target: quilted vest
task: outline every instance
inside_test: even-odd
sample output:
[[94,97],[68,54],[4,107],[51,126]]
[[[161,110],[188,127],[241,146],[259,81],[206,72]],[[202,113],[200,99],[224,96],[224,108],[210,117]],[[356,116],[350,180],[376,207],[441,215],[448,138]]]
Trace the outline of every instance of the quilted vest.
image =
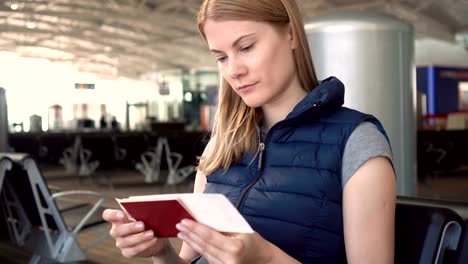
[[346,263],[343,228],[341,175],[343,150],[350,134],[359,123],[366,121],[373,122],[386,137],[382,126],[377,119],[369,115],[343,107],[344,97],[344,86],[338,79],[331,77],[324,80],[301,101],[286,118],[272,127],[259,147],[258,153],[249,153],[244,155],[241,162],[233,164],[227,171],[219,169],[207,176],[206,193],[223,193],[238,209],[255,231],[294,258],[302,263]]

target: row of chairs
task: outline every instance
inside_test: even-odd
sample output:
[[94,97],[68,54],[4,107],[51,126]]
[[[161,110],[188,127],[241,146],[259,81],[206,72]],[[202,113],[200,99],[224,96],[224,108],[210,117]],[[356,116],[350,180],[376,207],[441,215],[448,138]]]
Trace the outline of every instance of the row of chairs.
[[[180,183],[195,172],[195,167],[191,165],[179,168],[184,156],[180,153],[171,151],[167,137],[158,137],[156,145],[153,149],[143,152],[140,156],[141,161],[136,164],[135,168],[143,174],[145,183],[157,183],[164,182],[168,185],[175,185]],[[90,160],[93,155],[92,151],[83,147],[81,136],[76,136],[73,146],[66,148],[63,153],[63,157],[59,161],[64,167],[66,172],[73,175],[84,176],[91,176],[96,170],[100,164],[99,160]],[[127,150],[114,145],[115,160],[124,160]],[[161,177],[161,168],[165,161],[168,169],[168,174],[166,178]]]
[[[151,183],[164,181],[168,185],[175,185],[182,182],[193,173],[195,172],[195,167],[191,165],[179,168],[183,158],[183,155],[177,152],[171,151],[168,141],[166,137],[159,137],[155,149],[147,151],[141,154],[141,162],[136,163],[136,169],[140,171],[144,176],[145,183]],[[165,161],[168,167],[168,174],[166,178],[162,180],[161,171],[163,161]]]
[[[107,232],[96,229],[102,236],[85,248],[80,248],[77,238],[78,233],[85,230],[95,228],[97,224],[102,223],[101,215],[104,198],[98,193],[87,191],[71,191],[51,193],[38,167],[33,159],[25,155],[0,153],[0,184],[2,213],[1,217],[6,221],[10,239],[16,244],[27,248],[34,253],[30,263],[38,263],[50,260],[63,263],[84,260],[86,251],[107,236]],[[396,222],[395,263],[410,263],[431,264],[452,263],[457,264],[468,263],[468,204],[447,202],[416,198],[398,197],[396,216]],[[61,211],[56,203],[57,199],[70,195],[92,195],[98,198],[97,202],[84,206],[90,209],[74,227],[67,226],[63,216],[68,212],[79,208],[83,209],[83,205],[76,205]]]
[[[27,153],[34,157],[37,162],[41,164],[49,164],[54,165],[58,164],[60,159],[64,157],[64,150],[74,146],[78,137],[80,138],[82,148],[88,150],[92,153],[89,158],[88,162],[99,161],[99,169],[103,170],[119,168],[134,169],[136,163],[140,161],[141,154],[146,151],[151,150],[150,146],[156,146],[159,138],[163,137],[167,138],[173,152],[179,152],[184,158],[181,162],[180,167],[196,163],[196,156],[201,154],[206,143],[206,133],[199,131],[175,131],[168,133],[159,130],[156,132],[77,132],[43,133],[17,133],[9,135],[9,144],[15,152]],[[166,169],[166,164],[163,164],[163,169]]]
[[[6,228],[9,235],[9,240],[18,246],[26,248],[33,253],[30,263],[41,263],[58,262],[62,263],[86,260],[85,252],[109,236],[107,231],[99,228],[100,223],[105,223],[101,217],[103,209],[104,198],[101,194],[91,191],[75,190],[52,193],[35,161],[26,155],[0,153],[0,173],[1,209],[0,214],[6,224]],[[78,239],[78,234],[84,231],[95,231],[98,235],[97,239],[85,246],[80,246]],[[70,196],[90,196],[95,198],[93,202],[76,202],[78,199],[70,199]],[[64,220],[67,215],[73,215],[76,221],[72,223]],[[61,202],[68,201],[68,205],[61,208],[57,205]]]

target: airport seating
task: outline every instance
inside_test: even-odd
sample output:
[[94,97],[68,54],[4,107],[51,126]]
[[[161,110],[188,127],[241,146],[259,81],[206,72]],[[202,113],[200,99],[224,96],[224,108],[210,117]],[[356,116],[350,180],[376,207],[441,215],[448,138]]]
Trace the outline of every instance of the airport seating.
[[149,150],[149,148],[152,144],[150,141],[150,134],[146,133],[130,132],[125,133],[117,133],[112,136],[113,140],[119,149],[124,149],[126,153],[125,157],[120,161],[111,163],[112,168],[118,167],[128,169],[134,169],[136,164],[140,159],[140,155],[144,152]]
[[9,161],[5,160],[0,160],[0,191],[2,190],[2,186],[3,186],[4,179],[6,172],[7,171],[11,169],[11,163]]
[[127,150],[123,148],[120,147],[117,141],[117,138],[115,134],[111,135],[111,136],[113,155],[115,161],[119,162],[125,159],[125,158],[127,154]]
[[[81,261],[86,259],[85,252],[104,239],[108,237],[107,230],[100,230],[99,225],[104,222],[101,216],[103,210],[102,205],[104,201],[103,196],[98,193],[90,191],[74,190],[51,193],[35,161],[26,155],[0,153],[0,163],[4,170],[4,182],[1,195],[2,215],[6,221],[10,239],[16,244],[27,249],[33,253],[30,263],[42,263],[51,261],[60,263]],[[97,232],[98,238],[87,245],[80,247],[78,240],[78,234],[86,230],[91,230]],[[70,197],[89,196],[94,197],[95,202],[79,202],[62,209],[58,207],[59,202],[63,201],[65,197],[70,201],[78,201]],[[65,221],[67,215],[74,215],[73,220],[80,219],[72,223]]]
[[[62,157],[64,149],[73,144],[75,137],[70,134],[64,134],[53,132],[55,133],[35,133],[38,143],[37,142],[39,149],[38,154],[33,156],[36,162],[43,163],[58,163],[58,160]],[[32,153],[27,152],[27,148],[25,149],[16,149],[15,153],[16,152],[26,153],[30,154]],[[28,137],[27,133],[24,134],[21,139],[22,140]]]
[[460,249],[458,252],[457,256],[456,260],[457,259],[456,263],[459,264],[464,264],[468,263],[468,219],[465,219],[465,226],[463,234],[461,240]]
[[[63,132],[31,133],[14,133],[9,135],[9,144],[16,152],[29,153],[39,164],[56,166],[61,158],[64,163],[64,150],[75,145],[77,136],[81,139],[82,147],[90,151],[89,162],[99,161],[99,165],[98,170],[129,169],[134,169],[137,162],[141,162],[141,154],[146,151],[152,150],[151,148],[157,145],[159,137],[166,137],[170,145],[173,152],[179,153],[184,157],[181,162],[180,167],[196,164],[197,160],[196,157],[201,154],[207,142],[206,137],[208,136],[207,132],[199,131],[192,131],[159,129],[156,131],[101,131],[75,132],[67,131]],[[73,171],[77,172],[79,168],[77,169],[79,161],[75,161]],[[165,170],[169,168],[164,161],[161,165],[161,169]]]
[[168,185],[174,185],[183,181],[195,171],[195,167],[191,165],[181,168],[179,168],[183,158],[183,156],[179,153],[171,151],[170,146],[166,137],[159,137],[155,148],[151,151],[147,151],[141,154],[141,162],[136,164],[136,169],[140,171],[144,176],[145,183],[161,182],[161,166],[164,160],[165,160],[168,167],[168,173],[167,178],[163,180]]
[[64,166],[66,171],[71,174],[82,176],[88,176],[94,173],[100,163],[96,160],[92,161],[91,160],[93,153],[88,149],[84,148],[81,137],[77,136],[72,147],[66,148],[63,152],[63,156],[59,162]]
[[[11,169],[11,164],[9,161],[5,160],[0,160],[0,194],[2,193],[2,189],[6,172],[7,171]],[[8,230],[6,227],[7,224],[5,218],[3,217],[2,210],[0,210],[0,240],[7,240],[9,237]]]
[[461,237],[466,228],[462,218],[454,211],[446,207],[423,205],[416,202],[412,203],[407,200],[400,200],[397,204],[395,227],[396,232],[395,237],[395,263],[418,263],[422,264],[431,263],[437,264],[442,263],[456,263],[456,257],[459,253],[461,249]]

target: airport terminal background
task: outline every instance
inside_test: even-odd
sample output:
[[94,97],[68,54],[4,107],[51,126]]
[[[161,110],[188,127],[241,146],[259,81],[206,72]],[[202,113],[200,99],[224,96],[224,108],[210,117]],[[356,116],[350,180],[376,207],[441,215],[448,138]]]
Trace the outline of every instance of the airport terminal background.
[[[201,154],[209,138],[217,101],[217,92],[220,79],[215,62],[196,31],[195,13],[200,1],[175,1],[171,6],[162,0],[132,1],[91,1],[77,3],[63,0],[50,2],[47,13],[36,1],[3,1],[0,5],[0,34],[0,153],[25,153],[34,160],[30,172],[37,165],[39,171],[28,175],[45,184],[48,195],[71,190],[87,190],[103,198],[97,209],[118,207],[114,197],[192,191],[197,156]],[[379,1],[305,1],[299,1],[306,18],[306,28],[317,73],[322,78],[332,74],[343,80],[350,90],[345,105],[368,111],[381,119],[393,138],[398,166],[397,171],[399,202],[403,204],[427,205],[450,209],[462,223],[468,219],[468,15],[468,2],[443,0],[433,3],[402,1],[380,6]],[[14,200],[14,194],[6,194],[5,189],[16,190],[14,181],[2,185],[2,173],[8,176],[8,167],[0,155],[0,195],[2,210],[0,222],[0,263],[20,263],[45,261],[38,256],[46,251],[18,243],[29,239],[8,227],[8,201]],[[104,233],[110,229],[97,213],[88,220],[91,232],[79,232],[77,248],[99,239],[82,257],[81,263],[128,263],[115,246],[115,242]],[[71,196],[56,201],[58,212],[68,226],[76,225],[97,198],[90,196]],[[342,47],[329,34],[339,32],[345,36],[343,22],[360,32],[343,40],[355,42],[359,54],[346,65],[334,58]],[[457,249],[465,247],[465,261],[468,253],[468,225],[464,224]],[[460,257],[448,249],[444,263],[460,263]],[[357,21],[375,25],[375,32],[361,32]],[[354,68],[358,60],[369,67],[360,70],[373,73],[361,77]],[[100,26],[93,25],[91,21],[99,16],[105,18]],[[131,263],[151,263],[150,259],[135,259]],[[12,174],[27,173],[13,165]],[[147,26],[157,22],[162,24],[163,30]],[[72,11],[84,17],[67,17]],[[62,29],[54,29],[54,23],[63,23]],[[23,159],[14,157],[9,159],[15,164]],[[171,239],[176,247],[181,247],[178,239]],[[367,94],[363,103],[355,98]],[[364,10],[368,13],[362,16],[354,14]],[[128,19],[122,10],[133,13]],[[88,31],[84,25],[97,28]],[[102,33],[99,38],[90,34]]]

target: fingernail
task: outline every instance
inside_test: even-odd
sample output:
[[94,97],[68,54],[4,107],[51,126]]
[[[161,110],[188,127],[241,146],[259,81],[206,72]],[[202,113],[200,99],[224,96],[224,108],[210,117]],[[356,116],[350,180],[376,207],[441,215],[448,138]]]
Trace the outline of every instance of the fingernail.
[[124,216],[123,212],[117,212],[116,217],[120,219],[123,219],[124,217]]
[[188,226],[182,222],[179,222],[176,226],[177,229],[181,231],[186,231],[188,230]]
[[144,224],[141,222],[137,222],[136,224],[136,228],[139,230],[143,230],[144,228]]
[[154,234],[152,230],[147,230],[149,231],[145,231],[144,234],[145,237],[152,237]]
[[177,235],[178,238],[184,240],[186,238],[185,235],[183,235],[180,231]]

